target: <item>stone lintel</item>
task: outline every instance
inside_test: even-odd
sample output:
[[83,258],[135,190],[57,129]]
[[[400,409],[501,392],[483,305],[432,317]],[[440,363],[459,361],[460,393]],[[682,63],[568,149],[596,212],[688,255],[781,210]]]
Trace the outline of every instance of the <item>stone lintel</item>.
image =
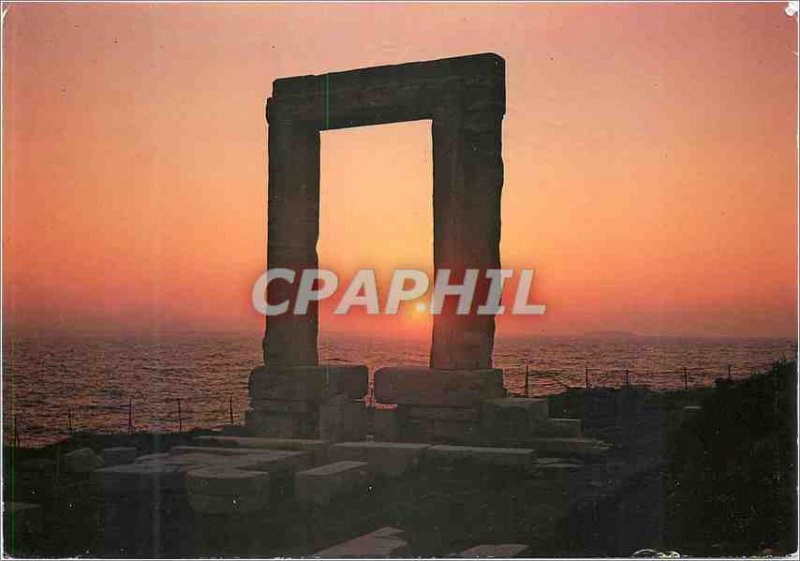
[[433,118],[438,107],[443,103],[460,106],[465,110],[490,110],[500,115],[505,113],[505,62],[499,55],[489,53],[479,55],[367,68],[347,71],[280,79],[273,81],[273,96],[267,103],[267,118],[270,123],[285,121],[304,121],[314,123],[315,128],[322,130]]
[[502,369],[444,370],[421,367],[388,367],[377,370],[374,375],[376,400],[383,403],[393,403],[405,405],[440,407],[472,407],[478,405],[484,400],[501,397],[505,394],[502,377]]

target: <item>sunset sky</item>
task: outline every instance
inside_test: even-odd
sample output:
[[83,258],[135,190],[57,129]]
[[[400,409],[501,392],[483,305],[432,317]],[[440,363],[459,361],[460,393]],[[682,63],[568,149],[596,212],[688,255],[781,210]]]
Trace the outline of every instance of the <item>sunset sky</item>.
[[[567,334],[604,329],[659,335],[794,336],[796,308],[796,21],[784,14],[784,3],[677,5],[418,4],[78,5],[10,4],[4,22],[3,271],[5,330],[261,332],[264,320],[250,306],[250,289],[265,265],[267,163],[264,106],[275,78],[495,51],[506,59],[507,103],[503,138],[504,178],[501,255],[504,268],[535,268],[532,300],[548,305],[545,317],[501,318],[499,333]],[[323,132],[320,264],[347,274],[356,268],[432,267],[432,185],[430,121]],[[325,311],[320,321],[324,332],[382,328],[386,334],[428,336],[428,321],[409,313],[394,318],[332,317]]]

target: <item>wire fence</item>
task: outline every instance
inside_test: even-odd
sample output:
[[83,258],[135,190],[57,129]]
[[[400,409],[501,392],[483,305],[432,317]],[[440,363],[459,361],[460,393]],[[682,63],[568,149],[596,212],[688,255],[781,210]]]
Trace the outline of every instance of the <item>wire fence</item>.
[[506,388],[512,395],[537,396],[549,395],[567,390],[601,388],[637,387],[657,391],[684,390],[709,386],[717,379],[735,380],[747,378],[761,372],[767,372],[775,362],[769,362],[756,367],[729,364],[717,367],[701,366],[688,366],[670,369],[626,368],[597,368],[587,365],[580,369],[571,370],[531,369],[529,365],[504,368],[504,377]]
[[[187,410],[184,405],[189,399],[182,397],[170,398],[157,404],[138,393],[136,400],[129,396],[126,401],[109,404],[101,419],[87,420],[88,412],[74,409],[70,404],[58,409],[64,413],[48,418],[46,427],[32,422],[27,428],[31,430],[27,436],[21,428],[21,411],[12,411],[11,419],[7,417],[4,432],[6,444],[20,447],[26,439],[35,444],[46,444],[82,431],[77,427],[105,434],[132,434],[138,430],[158,430],[162,432],[183,432],[185,428],[218,428],[226,424],[235,425],[247,397],[229,395],[224,408],[221,403],[210,405],[206,399]],[[552,370],[532,369],[529,365],[503,366],[505,388],[510,395],[533,397],[551,395],[566,391],[582,389],[635,387],[658,391],[684,391],[713,384],[716,379],[738,380],[769,370],[773,362],[760,367],[725,365],[715,368],[704,366],[689,366],[667,370],[622,368],[610,369],[593,367],[589,365],[571,370]],[[369,406],[375,405],[375,398],[368,394],[364,403]],[[151,417],[143,421],[142,413]]]

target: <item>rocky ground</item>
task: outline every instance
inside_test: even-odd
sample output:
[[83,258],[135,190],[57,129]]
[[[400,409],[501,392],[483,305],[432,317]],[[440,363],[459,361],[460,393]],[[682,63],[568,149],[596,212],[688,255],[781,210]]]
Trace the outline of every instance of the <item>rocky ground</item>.
[[771,371],[741,382],[718,381],[716,387],[682,392],[651,392],[640,388],[572,390],[550,398],[551,416],[582,418],[585,435],[607,441],[614,446],[605,460],[584,463],[578,470],[542,469],[527,475],[510,468],[479,469],[468,465],[422,470],[391,479],[375,478],[366,489],[325,506],[310,506],[279,497],[267,511],[235,517],[199,516],[192,512],[182,495],[165,492],[153,498],[154,508],[114,513],[90,475],[66,471],[63,459],[68,452],[86,446],[98,451],[111,446],[136,446],[140,454],[163,451],[209,431],[179,434],[79,435],[43,449],[4,449],[4,500],[42,505],[37,523],[28,525],[24,517],[4,516],[6,553],[22,556],[146,556],[177,557],[310,555],[321,549],[387,525],[403,529],[410,556],[449,556],[481,543],[519,543],[528,545],[531,556],[628,556],[643,548],[700,556],[787,554],[796,550],[796,364],[780,362]]

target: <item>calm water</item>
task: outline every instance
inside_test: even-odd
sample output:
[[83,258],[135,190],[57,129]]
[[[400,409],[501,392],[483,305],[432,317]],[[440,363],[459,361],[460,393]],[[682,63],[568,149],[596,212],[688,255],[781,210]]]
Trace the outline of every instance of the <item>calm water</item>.
[[[133,406],[133,419],[136,430],[178,430],[178,403],[180,397],[184,428],[217,426],[229,422],[229,404],[232,399],[235,421],[240,422],[247,407],[247,375],[261,361],[260,334],[251,336],[203,334],[153,338],[122,336],[62,337],[43,338],[5,337],[3,373],[5,440],[11,440],[14,414],[22,446],[42,445],[67,435],[70,411],[74,430],[113,432],[127,431],[129,398]],[[732,365],[733,378],[744,377],[782,357],[793,358],[797,351],[796,342],[788,339],[734,339],[539,337],[497,339],[494,354],[495,365],[504,369],[506,388],[521,393],[526,363],[531,370],[531,394],[542,395],[561,391],[566,386],[583,386],[586,366],[593,385],[619,386],[623,381],[625,368],[630,371],[631,384],[645,384],[658,390],[683,387],[682,369],[687,366],[691,386],[709,384],[714,378],[727,375],[727,364]],[[351,362],[367,364],[372,372],[376,367],[403,364],[427,365],[429,342],[325,335],[320,337],[320,356],[326,362]]]

